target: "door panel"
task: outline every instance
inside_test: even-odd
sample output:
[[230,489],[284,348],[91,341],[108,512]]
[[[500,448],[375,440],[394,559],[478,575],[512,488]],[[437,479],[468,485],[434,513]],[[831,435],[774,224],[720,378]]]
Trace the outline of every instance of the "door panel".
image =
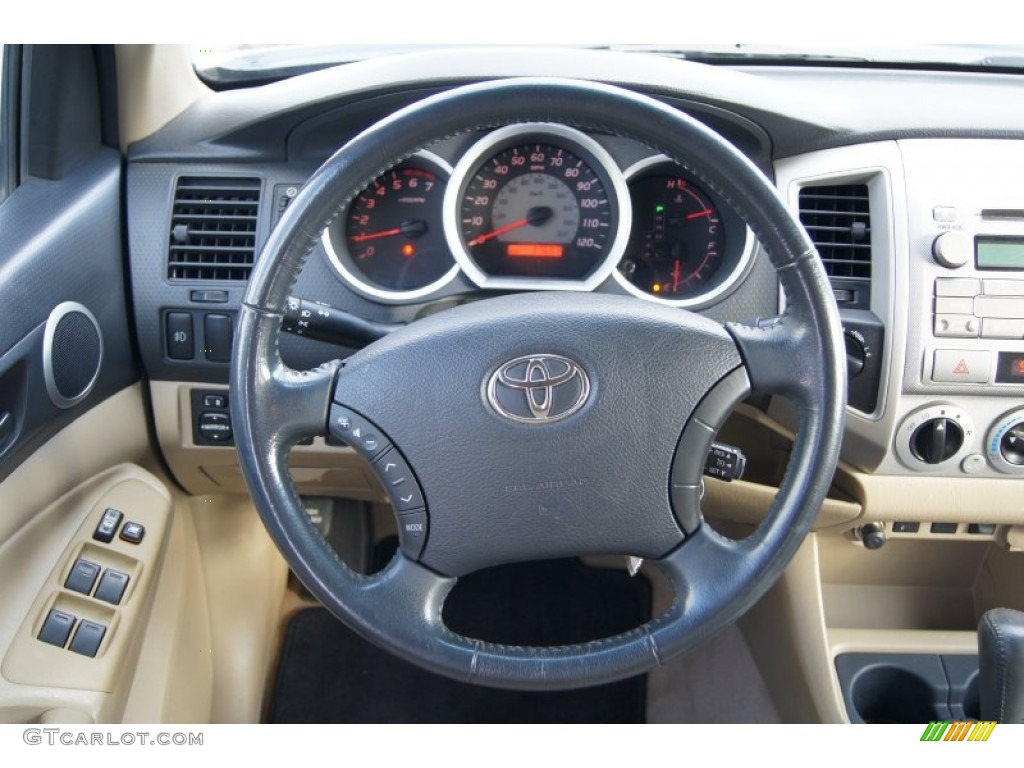
[[[21,68],[21,135],[20,182],[0,208],[0,482],[52,435],[111,395],[139,378],[130,340],[122,253],[121,208],[122,161],[118,150],[103,145],[95,54],[91,46],[25,46]],[[48,345],[47,322],[56,307],[75,310],[64,320],[52,317]],[[88,315],[92,315],[99,329],[89,326]]]

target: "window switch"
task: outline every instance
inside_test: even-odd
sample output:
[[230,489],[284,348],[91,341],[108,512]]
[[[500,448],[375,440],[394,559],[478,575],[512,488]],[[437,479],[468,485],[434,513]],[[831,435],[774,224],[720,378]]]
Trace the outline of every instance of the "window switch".
[[123,513],[109,507],[104,513],[93,535],[95,540],[105,543],[110,543],[113,539],[118,527],[123,519]]
[[37,638],[41,641],[61,648],[65,646],[76,621],[76,617],[53,608],[48,614]]
[[101,578],[95,594],[95,598],[115,605],[119,605],[130,580],[128,575],[123,572],[107,569]]
[[144,537],[145,533],[145,529],[141,524],[134,522],[126,522],[122,528],[118,538],[132,544],[140,544]]
[[82,620],[68,650],[89,657],[95,657],[106,633],[106,626],[86,620]]
[[64,584],[64,588],[86,595],[91,594],[93,587],[100,572],[100,566],[89,561],[79,558],[75,562]]

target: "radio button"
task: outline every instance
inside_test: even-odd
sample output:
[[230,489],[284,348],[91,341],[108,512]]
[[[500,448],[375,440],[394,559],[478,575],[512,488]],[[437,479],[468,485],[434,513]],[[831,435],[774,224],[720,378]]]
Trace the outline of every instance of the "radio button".
[[980,321],[972,315],[950,314],[936,314],[934,324],[934,335],[938,337],[961,338],[978,338],[980,331]]
[[1024,297],[1024,281],[1020,280],[996,279],[983,279],[984,294],[995,296],[1009,296]]
[[964,232],[944,232],[933,240],[933,257],[938,264],[947,268],[955,269],[967,263],[973,257],[973,241]]
[[975,300],[975,309],[974,314],[980,317],[987,317],[1017,319],[1024,319],[1024,298],[1020,298],[1000,296],[978,296]]
[[1010,339],[1017,340],[1024,339],[1024,319],[983,318],[982,323],[982,338],[1004,339]]
[[972,315],[974,310],[974,297],[937,297],[935,300],[935,312],[939,314],[961,314]]
[[937,278],[935,282],[935,296],[963,297],[974,297],[981,293],[981,281],[977,279],[963,278]]
[[935,350],[931,381],[947,383],[986,383],[990,380],[992,356],[989,351],[946,349],[948,350]]
[[937,222],[955,222],[957,217],[957,211],[955,207],[949,206],[934,206],[932,212],[933,220]]

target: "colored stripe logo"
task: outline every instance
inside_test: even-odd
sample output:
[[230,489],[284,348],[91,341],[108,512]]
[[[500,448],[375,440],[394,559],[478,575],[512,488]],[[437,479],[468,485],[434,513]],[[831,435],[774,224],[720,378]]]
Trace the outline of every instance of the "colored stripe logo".
[[930,721],[920,739],[922,741],[987,741],[998,723],[994,721],[980,721],[976,722],[968,721]]

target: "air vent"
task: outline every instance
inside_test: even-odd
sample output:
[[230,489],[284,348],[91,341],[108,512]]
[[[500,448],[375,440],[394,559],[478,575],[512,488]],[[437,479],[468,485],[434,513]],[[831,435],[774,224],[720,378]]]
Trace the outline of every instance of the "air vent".
[[168,254],[168,277],[173,280],[245,281],[249,277],[255,258],[255,238],[260,192],[260,180],[256,178],[215,178],[183,177],[178,180],[173,205]]
[[815,186],[802,188],[799,195],[800,219],[819,252],[827,274],[834,278],[850,278],[871,280],[871,231],[868,187],[864,184],[854,185]]

